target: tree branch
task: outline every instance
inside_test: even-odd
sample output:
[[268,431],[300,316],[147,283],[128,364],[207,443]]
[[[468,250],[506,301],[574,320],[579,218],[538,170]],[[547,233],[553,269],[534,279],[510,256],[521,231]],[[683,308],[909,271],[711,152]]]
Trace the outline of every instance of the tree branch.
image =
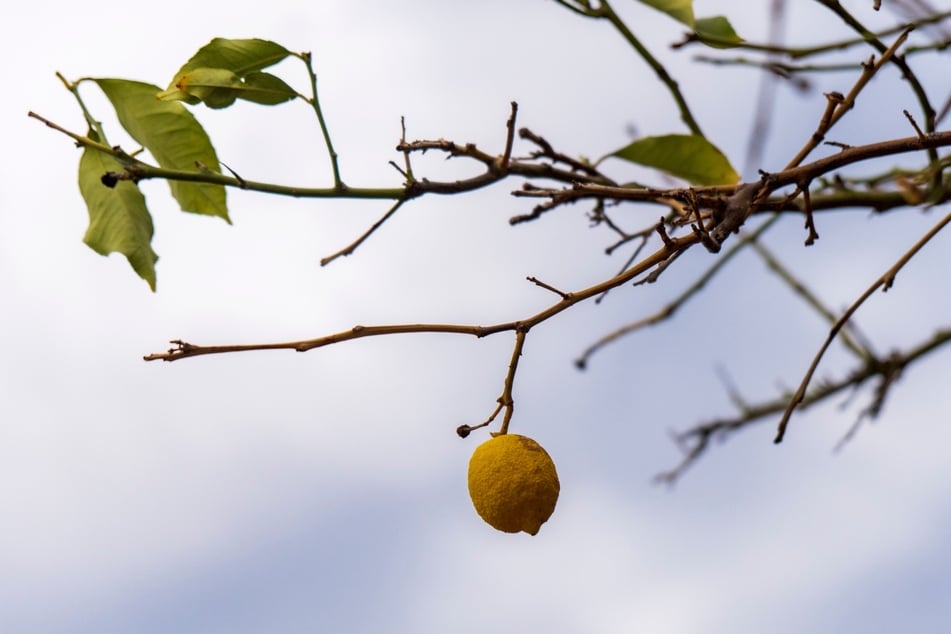
[[824,343],[816,354],[799,387],[787,405],[778,426],[777,433],[774,442],[778,444],[783,440],[792,412],[805,400],[806,390],[818,365],[827,349],[838,333],[867,299],[880,288],[885,292],[891,287],[898,272],[922,248],[947,225],[951,222],[951,212],[944,217],[927,232],[891,267],[881,276],[849,307],[832,327]]

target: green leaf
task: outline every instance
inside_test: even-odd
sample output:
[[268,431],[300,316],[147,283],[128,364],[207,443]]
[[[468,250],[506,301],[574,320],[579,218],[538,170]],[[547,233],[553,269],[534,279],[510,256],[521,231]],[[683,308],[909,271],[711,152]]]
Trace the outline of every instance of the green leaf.
[[725,49],[734,47],[745,40],[737,34],[725,16],[716,16],[706,18],[697,19],[694,24],[694,30],[699,40],[705,44],[714,48]]
[[[91,248],[103,256],[117,251],[124,255],[135,272],[148,283],[153,293],[156,288],[155,264],[158,258],[151,246],[153,224],[143,196],[137,185],[129,181],[120,181],[111,189],[101,182],[103,174],[110,171],[121,171],[122,167],[113,157],[97,150],[86,147],[80,160],[78,177],[80,190],[89,212],[89,224],[83,240]],[[87,135],[96,140],[95,132],[90,131]]]
[[692,28],[694,27],[694,23],[693,0],[639,0],[643,3],[667,14],[676,20]]
[[274,105],[288,101],[297,97],[298,93],[280,78],[272,74],[264,72],[251,72],[244,77],[245,88],[239,94],[239,98],[265,105]]
[[[191,113],[179,102],[158,100],[155,96],[159,88],[150,84],[128,80],[99,78],[95,80],[115,108],[120,123],[134,139],[149,151],[162,168],[199,172],[198,165],[215,172],[220,171],[220,166],[214,149],[205,131]],[[169,180],[172,194],[183,211],[218,216],[229,222],[224,185]]]
[[215,68],[198,68],[183,74],[176,85],[178,90],[198,99],[211,108],[222,108],[230,106],[238,98],[265,105],[274,105],[288,101],[296,97],[297,93],[281,79],[268,73],[253,71],[243,79],[230,70]]
[[260,39],[232,39],[216,38],[200,49],[179,70],[170,83],[167,90],[160,93],[160,98],[164,100],[180,100],[194,105],[200,102],[200,98],[184,90],[180,89],[178,85],[183,76],[197,69],[220,69],[230,71],[240,78],[244,78],[249,74],[279,62],[293,54],[278,43]]
[[659,136],[642,138],[608,155],[660,170],[696,185],[708,185],[731,184],[738,182],[739,175],[722,152],[703,137],[698,135],[674,135]]
[[[177,92],[185,93],[210,107],[215,109],[228,107],[236,100],[237,96],[234,87],[241,85],[241,79],[234,73],[226,69],[206,68],[199,68],[190,71],[181,76],[176,84]],[[165,100],[166,92],[159,93],[158,98]]]

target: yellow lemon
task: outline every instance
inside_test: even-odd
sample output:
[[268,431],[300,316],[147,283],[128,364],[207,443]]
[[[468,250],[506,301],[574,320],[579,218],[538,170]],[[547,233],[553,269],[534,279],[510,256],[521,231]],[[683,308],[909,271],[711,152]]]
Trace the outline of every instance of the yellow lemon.
[[523,531],[534,536],[553,513],[560,490],[560,486],[554,463],[547,452],[534,439],[514,434],[502,434],[489,439],[476,448],[470,460],[468,472],[468,487],[471,498],[477,512],[488,524],[501,531],[512,533]]

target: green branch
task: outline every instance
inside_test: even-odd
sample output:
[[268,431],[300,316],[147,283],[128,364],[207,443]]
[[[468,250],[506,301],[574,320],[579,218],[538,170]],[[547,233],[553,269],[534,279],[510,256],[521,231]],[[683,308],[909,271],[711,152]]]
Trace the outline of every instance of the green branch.
[[556,0],[560,5],[584,16],[608,20],[630,45],[651,68],[666,87],[672,96],[678,107],[682,120],[693,134],[700,136],[705,136],[696,120],[693,116],[685,98],[679,88],[678,84],[662,65],[639,40],[621,19],[606,0],[602,0],[597,8],[586,8],[582,10],[577,9],[563,1]]
[[337,192],[348,189],[341,179],[338,161],[338,155],[334,148],[325,119],[323,115],[319,100],[317,88],[317,77],[312,64],[312,56],[309,52],[298,55],[306,66],[310,81],[312,97],[305,100],[311,105],[315,112],[324,140],[330,159],[334,181],[334,188]]

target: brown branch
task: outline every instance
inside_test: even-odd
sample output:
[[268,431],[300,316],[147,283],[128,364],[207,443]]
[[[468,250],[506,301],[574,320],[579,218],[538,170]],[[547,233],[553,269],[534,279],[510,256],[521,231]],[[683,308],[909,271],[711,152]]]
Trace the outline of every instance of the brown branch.
[[[951,130],[927,134],[922,137],[906,137],[846,148],[837,153],[803,165],[795,166],[771,174],[761,183],[756,182],[725,186],[668,189],[636,188],[596,183],[577,182],[570,187],[560,189],[531,186],[511,192],[515,197],[548,198],[549,202],[544,206],[546,211],[556,206],[586,199],[599,199],[635,202],[647,202],[666,205],[683,199],[691,191],[701,208],[716,208],[723,205],[721,194],[736,195],[744,186],[748,186],[746,194],[755,194],[756,203],[746,210],[746,215],[765,209],[776,210],[780,201],[765,198],[766,194],[787,186],[810,181],[843,167],[875,158],[947,146],[951,146]],[[836,204],[834,199],[817,200],[814,196],[812,200],[814,210],[830,202],[833,207],[848,206],[843,202]],[[798,209],[784,199],[781,209]],[[866,199],[855,201],[861,205],[871,201]],[[737,212],[743,209],[743,204],[736,204]],[[725,237],[728,232],[724,231],[715,238]],[[512,222],[520,221],[523,217],[515,217]],[[895,206],[893,199],[887,206]],[[733,222],[723,229],[733,226]],[[873,208],[879,208],[872,202]]]
[[510,422],[514,412],[514,400],[512,395],[515,375],[516,375],[518,363],[522,353],[528,328],[526,327],[517,327],[515,330],[516,336],[515,343],[504,382],[502,395],[498,399],[499,403],[504,407],[504,413],[503,420],[499,430],[496,435],[503,435],[507,433]]
[[399,199],[388,210],[385,214],[374,223],[362,234],[358,238],[348,245],[335,253],[325,257],[320,260],[320,266],[326,266],[341,256],[349,256],[367,239],[391,217],[392,217],[407,199]]
[[180,340],[172,340],[174,346],[165,352],[146,355],[143,359],[147,361],[161,360],[170,362],[201,355],[280,349],[302,352],[329,345],[364,337],[414,333],[447,333],[472,335],[479,338],[506,331],[527,330],[577,304],[630,281],[642,273],[649,270],[675,253],[687,249],[697,241],[691,234],[671,241],[671,246],[665,246],[621,274],[579,291],[564,293],[560,301],[525,319],[486,326],[454,324],[435,324],[429,323],[365,326],[359,325],[347,330],[316,338],[289,342],[208,346],[196,345]]
[[505,411],[502,423],[498,432],[492,432],[493,436],[506,434],[514,411],[513,386],[518,364],[524,345],[528,329],[516,327],[516,334],[515,343],[506,375],[504,380],[502,393],[497,399],[497,406],[489,418],[477,425],[464,424],[457,427],[456,432],[460,437],[465,438],[474,430],[488,426],[495,420],[500,412]]
[[919,138],[924,138],[925,134],[920,127],[911,114],[907,109],[903,109],[903,113],[913,128]]
[[[775,274],[800,298],[821,317],[831,325],[836,322],[837,318],[830,309],[826,307],[816,295],[811,291],[798,279],[758,240],[750,240],[751,246],[756,253],[761,257],[769,269]],[[844,329],[839,335],[844,346],[859,358],[866,361],[875,358],[870,346],[867,342],[860,340],[858,335]]]
[[527,128],[521,128],[519,131],[520,138],[526,139],[539,146],[540,150],[531,153],[531,158],[535,159],[542,158],[547,158],[556,163],[563,163],[575,171],[606,182],[611,180],[605,176],[590,163],[579,160],[556,151],[550,143],[543,137],[536,134]]
[[891,287],[898,272],[909,261],[936,235],[947,225],[951,222],[951,213],[949,213],[920,238],[901,258],[881,276],[849,307],[832,327],[824,343],[816,354],[799,387],[786,407],[778,426],[775,443],[782,443],[792,412],[805,400],[806,390],[818,365],[829,346],[843,326],[850,320],[852,316],[873,293],[880,288],[885,292]]
[[[897,55],[891,55],[889,61],[899,68],[904,78],[909,84],[919,103],[924,117],[924,131],[932,134],[936,129],[936,111],[918,77],[908,65],[903,56]],[[862,37],[884,57],[891,48],[886,48],[877,35],[868,29],[860,22],[837,0],[818,0],[819,3],[827,7],[858,34]],[[934,148],[928,148],[929,163],[937,163],[938,155]],[[933,185],[936,189],[940,184],[941,172],[937,172],[933,181]],[[904,31],[902,38],[917,26],[913,24]]]
[[603,336],[591,345],[576,359],[575,364],[578,369],[586,369],[590,359],[595,353],[609,344],[625,336],[669,319],[688,301],[702,290],[716,274],[721,269],[728,264],[748,242],[757,238],[775,224],[780,216],[774,215],[749,235],[743,235],[737,243],[722,256],[716,259],[712,265],[683,292],[679,296],[659,310],[652,314],[622,327]]
[[787,165],[787,168],[798,166],[821,142],[830,129],[849,111],[853,108],[858,95],[878,72],[884,64],[891,60],[900,46],[905,42],[912,29],[907,27],[888,49],[883,48],[882,54],[877,61],[871,61],[862,65],[863,70],[850,91],[844,96],[836,92],[826,94],[827,100],[827,105],[816,130],[805,145]]
[[542,281],[533,276],[529,276],[525,279],[530,282],[555,294],[560,296],[563,300],[569,298],[570,294],[562,291],[549,284]]
[[809,232],[804,243],[805,246],[810,246],[814,244],[815,240],[819,239],[819,235],[816,229],[811,198],[811,194],[808,188],[808,184],[803,184],[798,188],[802,191],[804,206],[805,222],[804,226]]
[[[879,413],[889,390],[902,370],[930,353],[951,342],[951,328],[937,331],[930,339],[902,353],[895,353],[884,361],[870,359],[859,368],[840,380],[821,384],[807,394],[801,405],[803,410],[846,391],[858,389],[870,379],[878,377],[879,382],[874,391],[870,404],[859,415],[863,417],[873,417]],[[738,416],[710,421],[673,435],[675,442],[684,452],[680,462],[672,468],[657,475],[654,482],[673,484],[708,450],[713,441],[726,439],[736,431],[765,420],[782,411],[787,405],[788,397],[782,396],[756,405],[742,407]],[[855,435],[854,424],[847,434]],[[836,446],[841,447],[842,441]]]

